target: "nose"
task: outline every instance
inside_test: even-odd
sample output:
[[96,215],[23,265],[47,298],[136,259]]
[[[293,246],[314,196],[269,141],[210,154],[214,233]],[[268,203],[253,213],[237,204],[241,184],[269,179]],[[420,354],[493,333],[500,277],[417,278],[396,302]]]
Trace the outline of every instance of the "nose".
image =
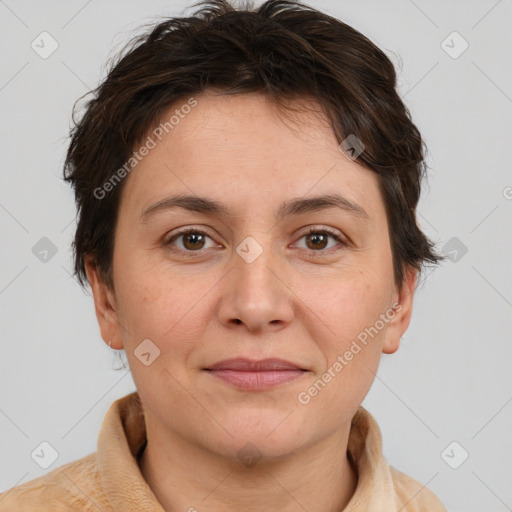
[[249,332],[264,331],[278,331],[290,323],[293,317],[293,293],[290,287],[289,273],[284,265],[279,264],[279,258],[273,251],[269,243],[263,243],[263,237],[254,238],[248,237],[237,247],[237,251],[233,253],[232,269],[223,281],[223,289],[219,311],[219,319],[225,326],[244,325]]

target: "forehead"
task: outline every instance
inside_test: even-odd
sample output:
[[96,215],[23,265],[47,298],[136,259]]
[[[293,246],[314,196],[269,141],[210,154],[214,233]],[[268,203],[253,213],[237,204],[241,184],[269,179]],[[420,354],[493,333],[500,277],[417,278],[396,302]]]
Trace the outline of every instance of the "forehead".
[[213,91],[194,96],[195,106],[186,109],[182,106],[191,103],[187,98],[176,103],[162,115],[160,126],[167,122],[168,134],[165,129],[159,142],[132,170],[124,187],[122,203],[128,203],[140,213],[149,203],[157,201],[172,193],[223,198],[240,209],[253,205],[261,210],[262,204],[281,203],[284,196],[293,197],[331,193],[341,193],[355,203],[375,202],[378,198],[377,181],[373,172],[350,160],[340,151],[338,143],[330,125],[320,106],[310,99],[303,99],[292,104],[293,111],[286,110],[284,117],[271,99],[262,94],[219,95]]
[[[180,150],[176,157],[199,158],[208,160],[209,153],[214,149],[223,156],[231,155],[233,160],[240,156],[245,156],[247,160],[251,157],[263,160],[281,155],[290,159],[299,146],[302,153],[310,153],[318,158],[318,149],[331,150],[338,144],[331,127],[319,104],[308,97],[286,102],[280,109],[267,95],[252,93],[228,95],[219,91],[211,90],[194,97],[195,106],[181,113],[189,101],[184,99],[175,103],[160,119],[160,126],[165,126],[165,122],[173,118],[173,125],[164,136],[164,144]],[[265,153],[258,152],[261,147],[266,147]]]

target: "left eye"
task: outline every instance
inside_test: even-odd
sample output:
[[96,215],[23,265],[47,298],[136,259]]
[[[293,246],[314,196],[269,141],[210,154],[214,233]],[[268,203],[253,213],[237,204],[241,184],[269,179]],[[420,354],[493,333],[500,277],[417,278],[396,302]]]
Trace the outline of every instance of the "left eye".
[[[209,247],[205,247],[206,239],[210,239],[213,242],[212,238],[205,232],[195,229],[191,229],[177,234],[168,240],[165,245],[173,245],[174,241],[182,239],[180,250],[187,252],[196,252]],[[329,237],[343,246],[346,245],[342,238],[336,233],[325,229],[317,229],[313,228],[308,232],[302,235],[298,240],[306,239],[306,245],[305,249],[314,252],[323,252],[324,249],[333,247],[327,247]],[[213,243],[210,248],[217,244]]]
[[319,252],[319,249],[322,250],[327,248],[328,240],[330,238],[342,245],[346,245],[338,234],[329,230],[323,229],[318,229],[314,228],[307,232],[306,234],[302,235],[300,239],[306,238],[306,249],[312,250],[314,252]]

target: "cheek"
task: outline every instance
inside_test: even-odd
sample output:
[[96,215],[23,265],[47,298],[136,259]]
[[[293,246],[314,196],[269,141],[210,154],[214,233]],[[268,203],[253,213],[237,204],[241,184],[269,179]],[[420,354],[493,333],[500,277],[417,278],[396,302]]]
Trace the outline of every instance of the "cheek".
[[326,327],[325,332],[327,336],[323,340],[329,353],[333,351],[344,351],[351,341],[367,328],[371,327],[388,308],[391,289],[387,277],[380,272],[360,270],[332,280],[316,289],[316,293],[309,293],[307,304],[321,319]]
[[[321,355],[322,367],[317,367],[317,372],[307,389],[303,389],[299,402],[303,404],[307,401],[324,419],[334,423],[345,421],[346,410],[354,412],[363,400],[375,378],[382,350],[382,338],[386,328],[375,329],[376,324],[388,306],[389,289],[387,285],[387,280],[379,279],[377,275],[358,273],[358,275],[347,278],[338,284],[323,288],[322,294],[317,296],[311,295],[309,305],[317,312],[325,326],[317,331],[314,336],[318,351]],[[382,327],[380,322],[376,327]]]
[[[176,381],[187,387],[191,387],[190,376],[187,371],[190,357],[197,345],[197,340],[202,338],[200,330],[204,322],[191,320],[195,311],[194,306],[200,297],[196,298],[179,283],[179,279],[165,279],[156,277],[151,271],[139,272],[127,279],[123,297],[122,321],[128,328],[122,333],[126,355],[129,361],[132,376],[138,390],[148,404],[165,396],[168,404],[178,405],[179,399],[176,393]],[[149,352],[148,365],[140,357]],[[160,404],[160,409],[165,410],[164,405]],[[153,343],[144,341],[148,339]]]
[[204,331],[209,315],[213,314],[205,295],[220,278],[212,272],[199,278],[169,269],[167,265],[156,266],[147,262],[134,258],[124,262],[123,273],[119,294],[122,299],[120,321],[128,328],[122,333],[127,351],[132,353],[143,339],[150,339],[158,346],[160,353],[158,363],[186,378],[186,370],[192,351],[197,350],[204,337]]
[[177,333],[180,329],[182,323],[187,321],[187,312],[193,308],[194,296],[187,290],[180,286],[179,279],[173,280],[159,278],[149,273],[145,274],[139,273],[136,278],[131,279],[129,289],[124,297],[124,304],[123,315],[129,327],[131,343],[142,336],[152,339],[160,343],[166,340],[175,339]]
[[141,341],[147,338],[157,340],[157,334],[161,328],[160,324],[167,318],[161,314],[173,303],[172,291],[162,284],[161,280],[157,279],[157,275],[149,271],[140,260],[126,250],[116,249],[114,260],[114,276],[116,285],[117,313],[126,352],[132,352]]

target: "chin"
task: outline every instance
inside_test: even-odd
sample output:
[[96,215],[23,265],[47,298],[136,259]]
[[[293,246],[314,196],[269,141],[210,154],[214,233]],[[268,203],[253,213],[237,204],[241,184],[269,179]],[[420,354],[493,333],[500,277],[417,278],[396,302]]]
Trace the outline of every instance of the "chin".
[[298,426],[290,422],[291,416],[290,411],[278,414],[271,412],[252,411],[252,413],[245,412],[241,415],[222,421],[218,420],[230,434],[222,435],[222,442],[215,442],[215,451],[221,450],[223,455],[240,460],[240,458],[264,458],[268,460],[277,460],[287,456],[304,444],[304,434]]

